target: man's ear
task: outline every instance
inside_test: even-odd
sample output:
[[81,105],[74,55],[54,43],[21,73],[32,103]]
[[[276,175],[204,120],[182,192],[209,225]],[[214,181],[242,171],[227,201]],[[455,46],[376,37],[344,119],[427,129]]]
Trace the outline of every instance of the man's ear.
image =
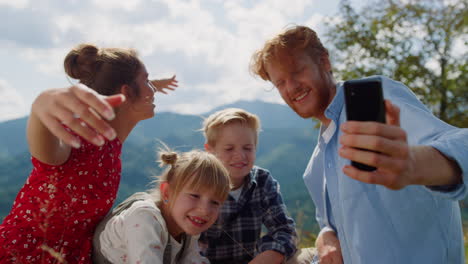
[[325,54],[320,57],[320,66],[324,68],[326,72],[331,72],[332,70],[332,69],[329,57],[327,54]]

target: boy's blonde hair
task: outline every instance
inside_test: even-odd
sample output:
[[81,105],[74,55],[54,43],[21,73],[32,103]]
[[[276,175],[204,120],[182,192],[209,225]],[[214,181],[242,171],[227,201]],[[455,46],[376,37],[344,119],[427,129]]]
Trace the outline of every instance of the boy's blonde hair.
[[257,145],[258,139],[258,134],[260,130],[260,121],[257,115],[248,112],[242,109],[238,108],[228,108],[223,110],[218,111],[212,114],[204,120],[203,125],[203,130],[205,138],[207,144],[213,147],[216,145],[216,140],[218,132],[223,126],[236,122],[237,122],[250,128],[255,132],[255,145]]
[[[218,159],[213,155],[204,151],[194,150],[188,152],[180,153],[168,150],[160,150],[160,157],[159,161],[161,166],[170,165],[155,181],[158,182],[168,182],[171,192],[174,198],[178,196],[182,189],[188,185],[194,190],[205,192],[206,191],[212,192],[216,199],[223,201],[227,198],[231,185],[228,171]],[[161,201],[159,188],[154,188],[151,192],[157,202]]]

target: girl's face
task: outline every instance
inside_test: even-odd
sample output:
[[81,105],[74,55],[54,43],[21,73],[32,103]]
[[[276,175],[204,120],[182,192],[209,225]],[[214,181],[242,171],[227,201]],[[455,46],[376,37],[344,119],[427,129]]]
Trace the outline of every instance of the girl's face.
[[204,191],[197,190],[197,191],[190,188],[189,183],[188,186],[184,187],[178,195],[177,197],[170,199],[170,214],[173,221],[166,221],[172,237],[177,237],[180,233],[184,232],[190,235],[197,235],[206,230],[215,222],[218,216],[219,210],[223,202],[215,197],[212,192],[204,190]]

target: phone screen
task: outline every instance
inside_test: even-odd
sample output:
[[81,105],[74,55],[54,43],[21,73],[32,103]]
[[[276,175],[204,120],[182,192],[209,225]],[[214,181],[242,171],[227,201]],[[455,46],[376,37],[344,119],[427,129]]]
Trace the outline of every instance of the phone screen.
[[[382,85],[380,78],[369,78],[367,79],[352,80],[344,82],[345,101],[347,118],[348,120],[363,121],[373,121],[385,123],[385,107],[383,99]],[[351,164],[355,167],[362,170],[371,171],[375,170],[377,168],[352,161]]]

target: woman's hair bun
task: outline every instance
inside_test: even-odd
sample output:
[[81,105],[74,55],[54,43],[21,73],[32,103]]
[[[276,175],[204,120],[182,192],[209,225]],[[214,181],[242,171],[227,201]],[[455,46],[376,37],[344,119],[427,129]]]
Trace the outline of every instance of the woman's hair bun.
[[173,165],[176,163],[178,156],[179,155],[175,152],[169,151],[168,152],[164,152],[160,154],[160,159],[162,164]]
[[98,58],[99,52],[99,48],[92,44],[80,44],[72,49],[66,56],[64,62],[64,67],[65,71],[71,78],[79,80],[83,83],[89,85],[89,82],[93,80],[96,68],[96,62]]

